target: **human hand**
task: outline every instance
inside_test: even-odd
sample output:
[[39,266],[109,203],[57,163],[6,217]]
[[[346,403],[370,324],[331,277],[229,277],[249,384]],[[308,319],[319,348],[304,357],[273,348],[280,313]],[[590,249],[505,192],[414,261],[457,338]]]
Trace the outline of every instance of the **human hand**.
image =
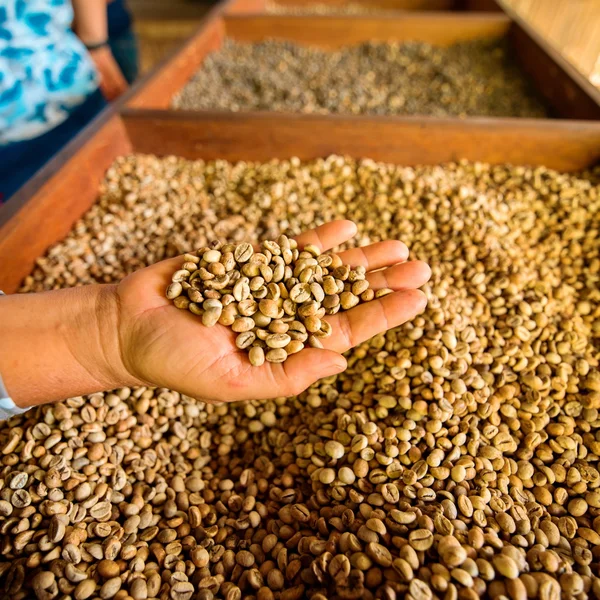
[[[417,288],[426,283],[430,276],[430,268],[421,261],[405,262],[409,251],[401,241],[387,241],[339,253],[343,262],[352,266],[365,265],[372,289],[390,287],[396,292],[328,318],[333,330],[331,337],[322,339],[325,349],[306,348],[280,364],[266,363],[260,367],[251,366],[246,352],[236,348],[233,330],[219,324],[210,328],[205,327],[199,318],[188,311],[178,309],[165,296],[165,290],[175,270],[181,266],[181,257],[167,260],[132,274],[117,286],[114,292],[118,309],[118,346],[124,369],[135,384],[169,388],[206,401],[226,401],[257,399],[297,395],[317,380],[343,371],[347,364],[341,353],[379,333],[410,320],[425,308],[427,298]],[[307,232],[296,238],[300,247],[313,243],[325,251],[345,242],[356,234],[356,225],[349,221],[337,221]]]
[[109,46],[104,46],[90,51],[90,55],[97,68],[100,78],[100,88],[106,100],[110,102],[116,99],[127,90],[128,84],[111,52]]

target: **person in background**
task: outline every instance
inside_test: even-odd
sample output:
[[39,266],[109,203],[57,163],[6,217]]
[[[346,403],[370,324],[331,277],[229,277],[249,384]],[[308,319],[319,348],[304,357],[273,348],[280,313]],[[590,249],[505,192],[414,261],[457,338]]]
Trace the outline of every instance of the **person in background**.
[[139,52],[137,39],[133,30],[133,22],[131,14],[126,4],[126,0],[108,0],[108,40],[111,51],[123,74],[128,83],[132,84],[138,75],[139,67]]
[[[0,203],[6,201],[105,107],[107,101],[115,100],[127,87],[127,83],[107,45],[108,33],[106,0],[41,0],[4,0],[0,5]],[[72,29],[74,17],[79,40]]]

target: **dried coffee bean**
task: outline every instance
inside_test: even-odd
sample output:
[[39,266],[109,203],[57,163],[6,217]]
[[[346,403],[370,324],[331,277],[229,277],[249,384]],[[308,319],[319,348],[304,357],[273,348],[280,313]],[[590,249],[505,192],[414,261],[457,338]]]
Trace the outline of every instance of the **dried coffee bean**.
[[265,357],[268,362],[275,363],[280,363],[285,361],[287,357],[287,352],[282,348],[277,348],[269,350],[266,354]]
[[241,349],[245,349],[252,345],[256,338],[256,334],[251,331],[247,331],[239,334],[236,338],[236,346]]

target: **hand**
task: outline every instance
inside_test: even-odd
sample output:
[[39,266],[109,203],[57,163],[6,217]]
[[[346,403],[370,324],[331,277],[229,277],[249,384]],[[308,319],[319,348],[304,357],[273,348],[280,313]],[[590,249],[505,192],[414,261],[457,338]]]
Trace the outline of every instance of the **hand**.
[[107,101],[112,101],[116,99],[127,90],[128,84],[110,50],[109,46],[105,46],[90,51],[90,56],[95,64],[100,76],[100,88]]
[[[398,291],[381,298],[327,318],[333,329],[332,335],[322,340],[326,349],[306,348],[280,364],[265,363],[262,367],[251,367],[246,353],[235,346],[235,335],[230,328],[218,324],[211,328],[203,326],[200,318],[185,310],[177,309],[164,295],[173,273],[181,265],[181,257],[167,260],[130,275],[115,288],[120,354],[125,371],[141,385],[170,388],[206,401],[229,401],[281,397],[299,394],[318,379],[342,372],[347,366],[341,353],[381,332],[399,325],[413,318],[426,307],[426,297],[418,288],[427,282],[430,276],[430,268],[421,261],[405,262],[409,251],[401,241],[387,241],[339,253],[343,262],[352,266],[363,265],[367,268],[369,282],[374,289],[388,287]],[[315,244],[325,251],[345,242],[357,233],[355,224],[349,221],[337,221],[305,233],[297,238],[299,246]]]

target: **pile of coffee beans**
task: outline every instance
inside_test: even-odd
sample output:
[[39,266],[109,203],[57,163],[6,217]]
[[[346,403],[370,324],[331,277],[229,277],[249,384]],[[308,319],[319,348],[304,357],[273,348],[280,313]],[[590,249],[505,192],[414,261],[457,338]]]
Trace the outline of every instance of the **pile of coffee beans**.
[[301,351],[307,342],[310,347],[322,348],[321,339],[332,335],[331,325],[324,317],[393,292],[387,288],[372,291],[365,277],[366,271],[362,266],[352,268],[343,264],[337,254],[322,254],[316,245],[308,245],[299,251],[296,241],[282,234],[277,241],[263,241],[258,253],[250,243],[222,244],[218,241],[193,253],[185,253],[181,267],[174,274],[165,294],[177,307],[201,316],[204,326],[211,327],[218,323],[231,327],[237,334],[235,346],[248,351],[252,366],[261,366],[266,361],[276,363],[284,362],[288,356]]
[[500,117],[547,117],[546,110],[528,81],[514,60],[507,40],[484,39],[440,47],[422,42],[370,42],[329,51],[282,41],[270,40],[249,44],[226,40],[222,48],[207,56],[201,68],[175,97],[173,103],[174,108],[192,110],[215,109],[231,111],[275,111],[314,114],[377,115],[481,116]]
[[68,236],[40,259],[21,291],[38,291],[85,283],[116,281],[142,266],[220,241],[237,245],[290,236],[336,218],[350,218],[358,224],[357,242],[362,245],[385,239],[403,239],[414,257],[428,260],[432,269],[427,310],[409,323],[375,337],[347,353],[348,370],[318,382],[297,397],[214,405],[166,389],[126,388],[40,407],[0,425],[0,597],[13,599],[192,600],[409,599],[592,600],[600,596],[600,169],[566,174],[549,169],[462,162],[436,166],[407,167],[334,156],[304,163],[296,159],[230,164],[136,155],[120,158],[108,172],[99,199]]

